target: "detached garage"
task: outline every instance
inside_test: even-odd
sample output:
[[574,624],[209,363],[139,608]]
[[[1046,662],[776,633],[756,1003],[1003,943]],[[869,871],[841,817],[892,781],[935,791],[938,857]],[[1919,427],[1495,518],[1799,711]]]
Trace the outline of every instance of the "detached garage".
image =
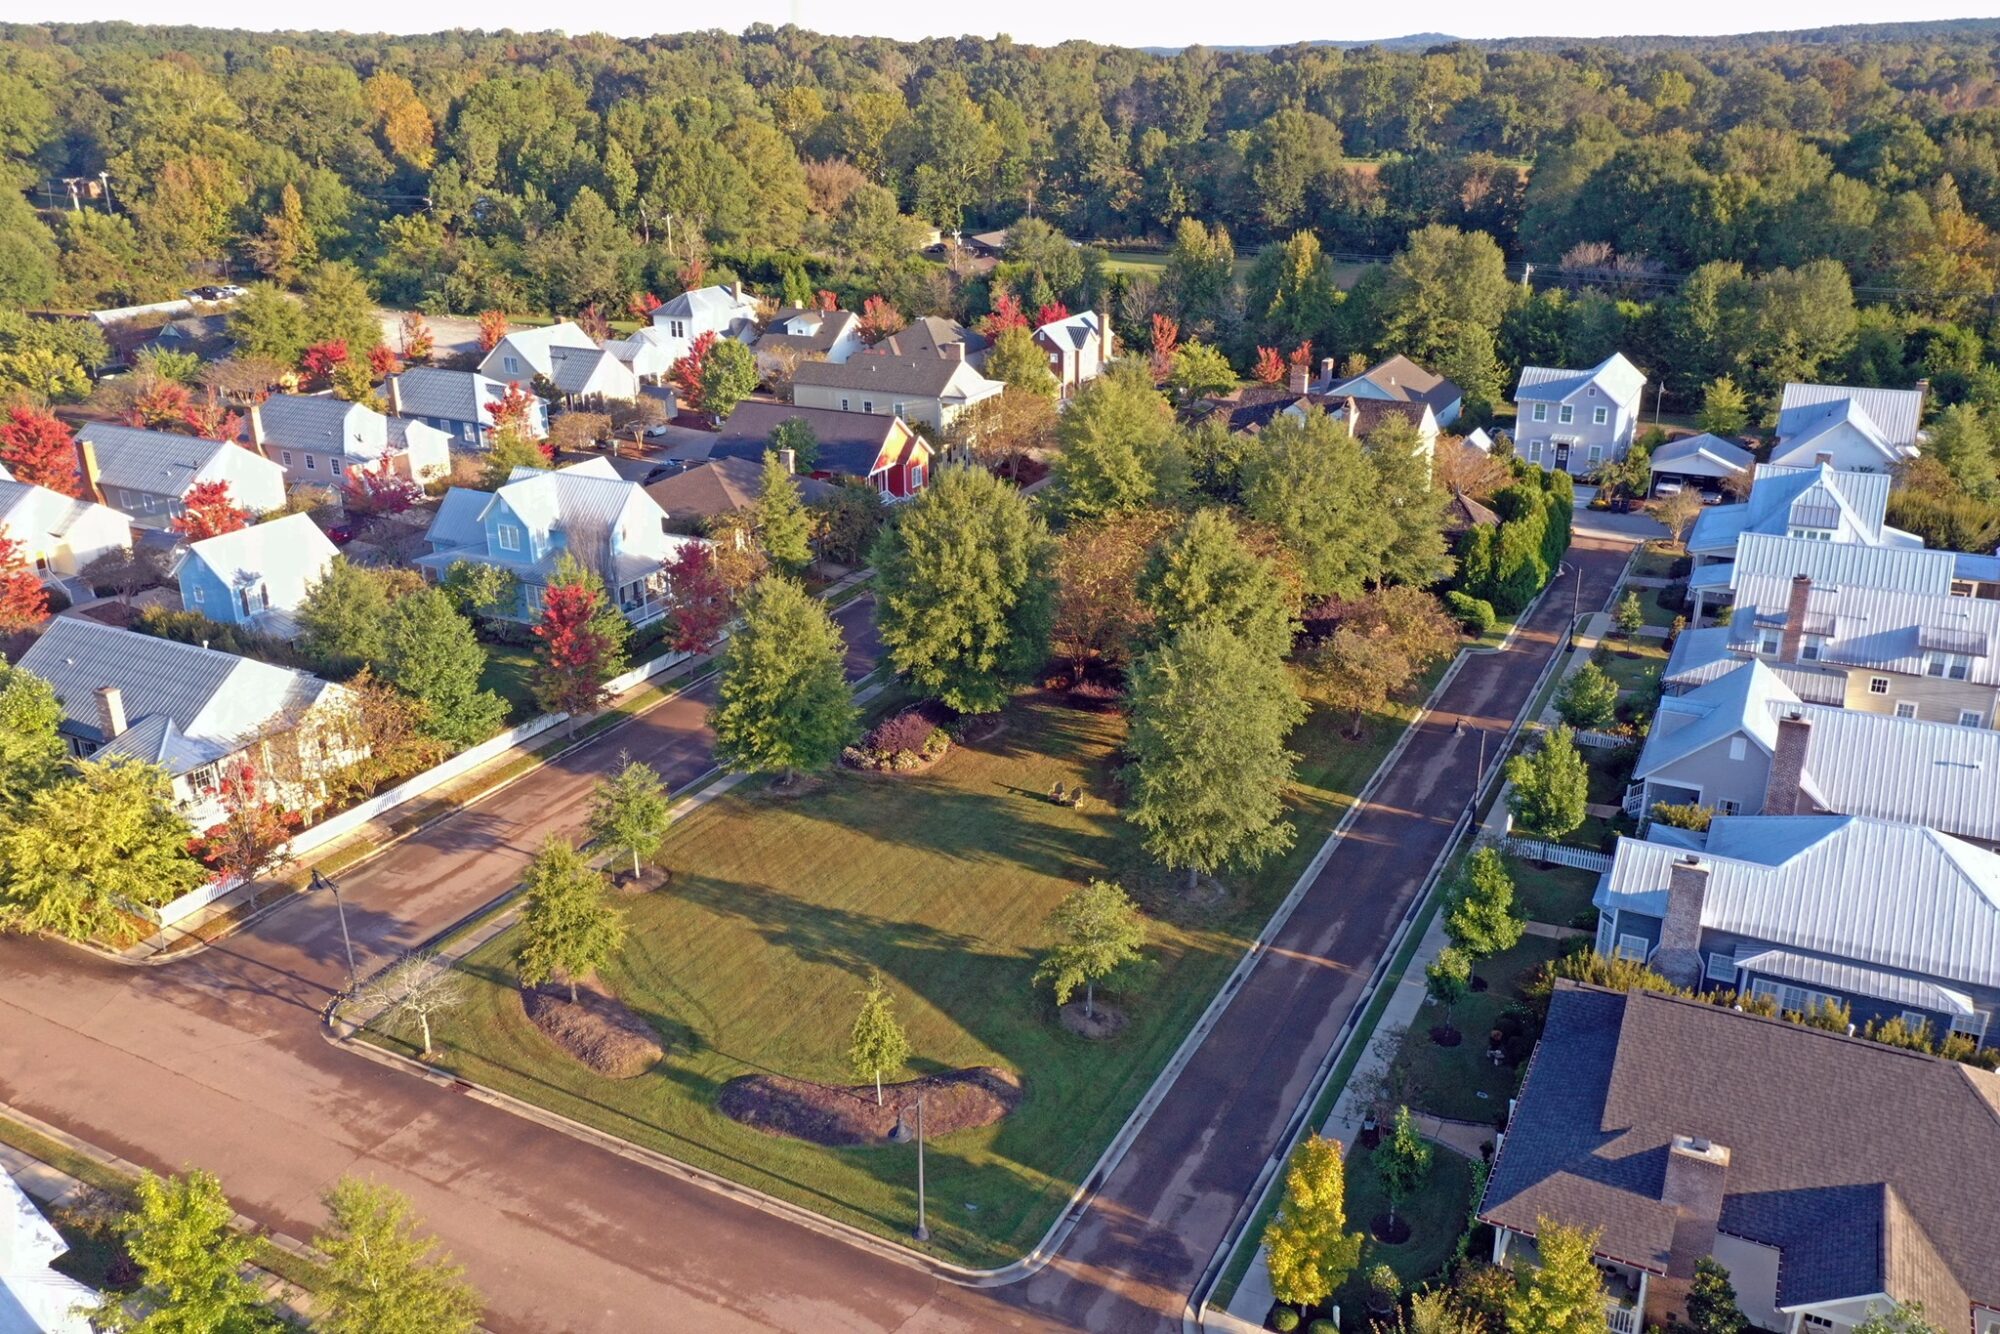
[[1663,486],[1672,489],[1690,487],[1707,492],[1720,492],[1728,479],[1736,477],[1747,478],[1755,462],[1751,451],[1712,434],[1703,434],[1676,439],[1660,446],[1650,456],[1653,494],[1661,494]]

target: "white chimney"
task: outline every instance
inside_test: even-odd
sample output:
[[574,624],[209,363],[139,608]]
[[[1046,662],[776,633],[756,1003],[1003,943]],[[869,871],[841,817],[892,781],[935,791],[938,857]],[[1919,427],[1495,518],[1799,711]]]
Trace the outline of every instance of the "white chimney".
[[96,695],[98,706],[100,726],[107,741],[115,738],[127,730],[127,719],[122,697],[122,691],[119,687],[106,685],[97,689]]
[[796,473],[796,454],[793,448],[781,448],[778,452],[779,459],[785,471],[788,475]]
[[251,444],[258,453],[263,453],[266,441],[266,437],[261,417],[261,406],[253,402],[249,407],[248,416]]
[[402,377],[398,374],[388,377],[387,384],[392,415],[401,416],[403,412],[403,404],[400,382]]

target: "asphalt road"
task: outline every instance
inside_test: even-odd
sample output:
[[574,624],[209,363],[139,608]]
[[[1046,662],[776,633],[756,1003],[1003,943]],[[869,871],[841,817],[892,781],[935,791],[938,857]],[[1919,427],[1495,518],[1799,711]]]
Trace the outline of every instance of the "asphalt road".
[[[1181,1305],[1343,1019],[1469,793],[1477,738],[1452,734],[1457,717],[1504,729],[1560,638],[1571,600],[1557,591],[1506,653],[1469,662],[1123,1162],[1055,1263],[1023,1284],[981,1292],[954,1287],[328,1045],[317,1016],[346,978],[337,917],[324,897],[298,899],[206,953],[165,967],[132,970],[40,939],[0,938],[0,1099],[160,1171],[196,1164],[216,1170],[244,1214],[303,1238],[321,1223],[320,1192],[346,1172],[403,1189],[481,1289],[495,1331],[1060,1328],[1147,1329],[1177,1323]],[[513,883],[543,837],[579,828],[590,788],[629,751],[679,786],[708,768],[707,685],[677,698],[345,874],[342,889],[362,970],[431,936]],[[1586,608],[1608,597],[1624,549],[1588,540],[1577,545]],[[872,667],[877,649],[866,599],[838,612],[856,676]]]

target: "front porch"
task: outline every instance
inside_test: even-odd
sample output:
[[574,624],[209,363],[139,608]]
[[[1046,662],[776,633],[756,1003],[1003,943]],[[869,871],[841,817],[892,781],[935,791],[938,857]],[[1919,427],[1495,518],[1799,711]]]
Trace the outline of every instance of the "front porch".
[[[1606,1320],[1611,1334],[1642,1334],[1649,1282],[1648,1271],[1600,1256],[1595,1261],[1602,1283]],[[1507,1264],[1511,1259],[1538,1269],[1541,1262],[1535,1238],[1515,1233],[1504,1227],[1495,1229],[1494,1264]]]

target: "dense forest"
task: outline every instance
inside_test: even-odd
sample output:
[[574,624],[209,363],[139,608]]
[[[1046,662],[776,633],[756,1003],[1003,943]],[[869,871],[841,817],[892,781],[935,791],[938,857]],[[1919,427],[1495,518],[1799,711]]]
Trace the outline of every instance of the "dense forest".
[[[979,316],[1004,286],[1031,310],[1051,300],[1106,307],[1135,347],[1161,311],[1247,369],[1265,344],[1345,357],[1397,350],[1440,364],[1482,405],[1500,401],[1521,362],[1590,362],[1620,347],[1665,387],[1667,410],[1694,411],[1707,384],[1730,375],[1760,411],[1787,378],[1932,385],[1934,404],[2000,404],[1987,346],[2000,334],[2000,39],[1989,24],[1912,25],[1806,40],[1480,44],[1157,54],[1074,42],[1047,49],[976,38],[905,43],[766,28],[636,39],[460,32],[408,38],[73,24],[0,28],[1,302],[19,308],[88,308],[169,296],[199,272],[264,275],[295,288],[317,267],[352,266],[382,302],[440,312],[625,310],[634,293],[678,291],[693,274],[733,275],[794,298],[829,289],[854,308],[877,293],[904,312]],[[999,269],[987,275],[924,250],[934,231],[1000,229],[1031,215]],[[1111,259],[1136,248],[1165,262]]]

